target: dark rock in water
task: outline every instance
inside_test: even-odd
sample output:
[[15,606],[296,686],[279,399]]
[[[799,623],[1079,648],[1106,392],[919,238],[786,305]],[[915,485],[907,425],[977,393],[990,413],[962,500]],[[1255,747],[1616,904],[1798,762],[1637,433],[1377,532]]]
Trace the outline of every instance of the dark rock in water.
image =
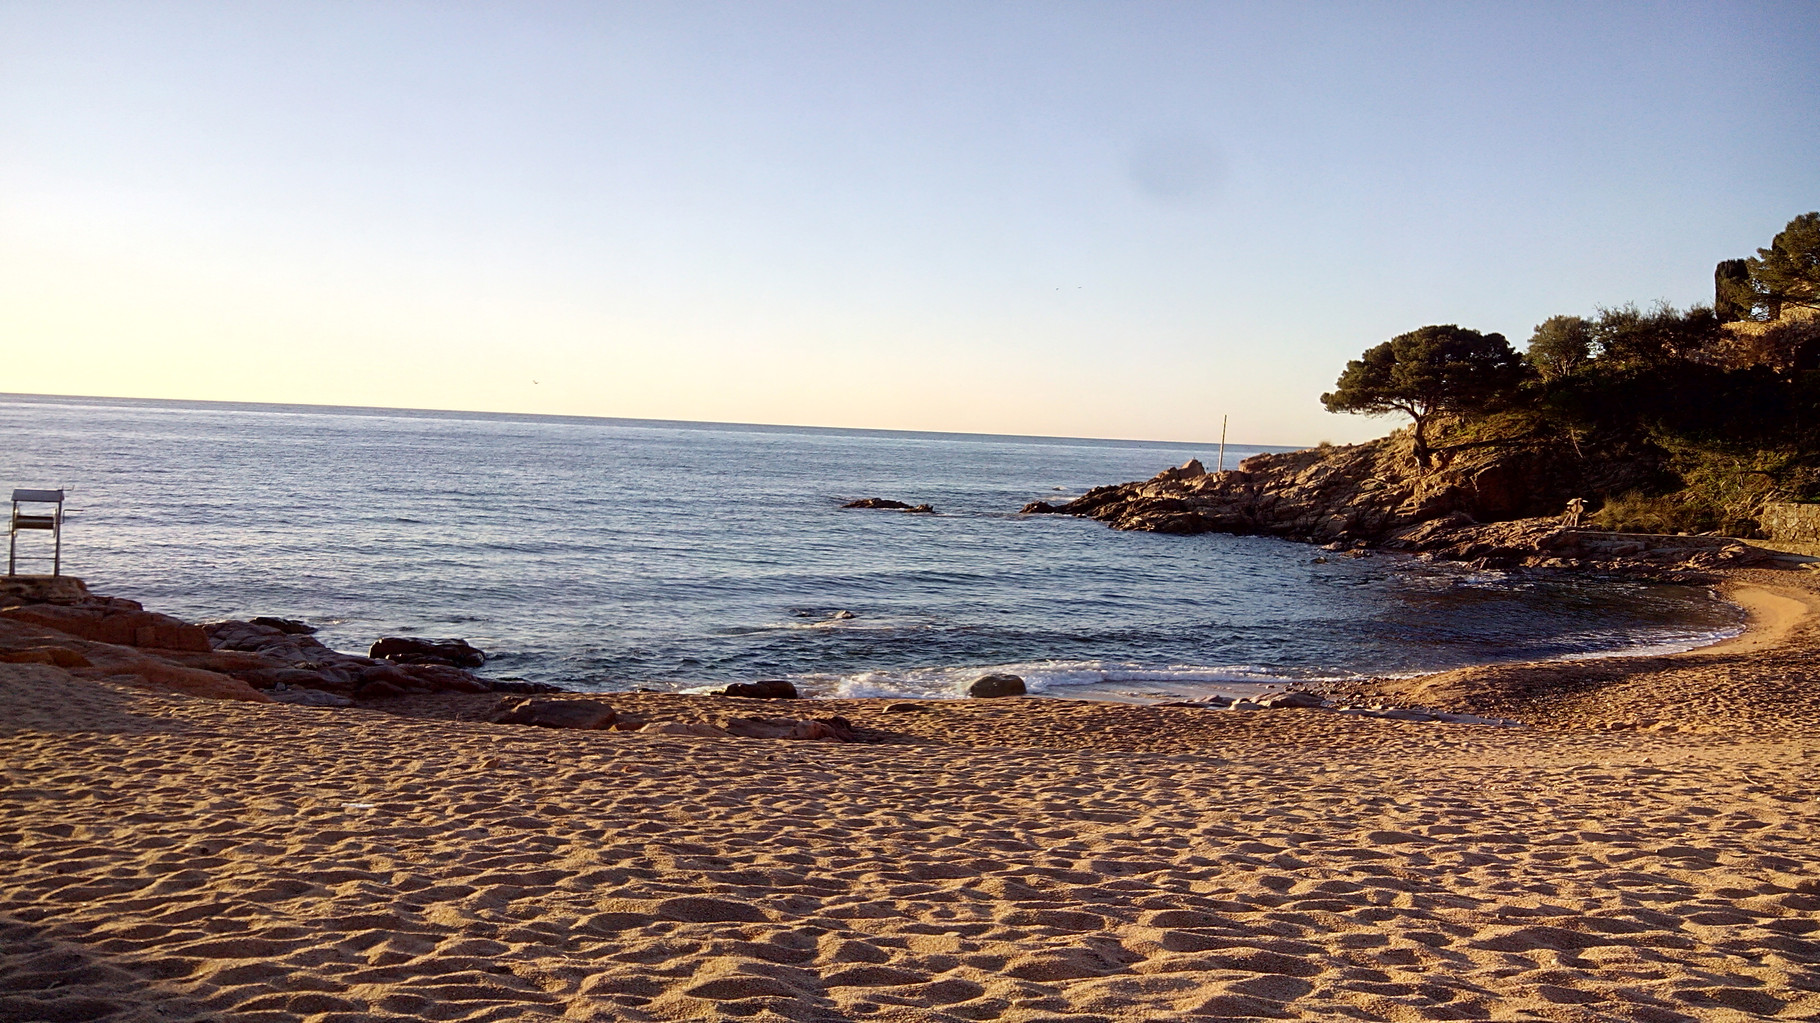
[[719,695],[760,699],[798,699],[799,694],[795,686],[787,680],[766,680],[752,683],[736,683],[728,685]]
[[934,514],[933,506],[925,503],[903,509],[906,513],[917,514]]
[[490,718],[493,723],[526,725],[539,727],[590,730],[610,728],[618,716],[611,706],[596,700],[543,699],[530,698],[514,701],[500,707]]
[[462,639],[427,640],[399,637],[388,637],[376,641],[369,650],[369,657],[405,664],[440,664],[465,668],[479,667],[485,663],[485,654]]
[[975,680],[968,689],[968,696],[972,698],[994,698],[1026,695],[1027,691],[1024,680],[1019,676],[1008,674],[990,674]]
[[875,498],[866,498],[847,503],[841,506],[844,509],[910,510],[912,506],[906,503],[889,499]]
[[251,624],[277,629],[281,632],[288,635],[308,635],[316,632],[317,628],[298,620],[266,616],[258,616],[249,620]]
[[1052,514],[1061,512],[1062,508],[1044,501],[1035,501],[1026,505],[1020,510],[1020,514]]

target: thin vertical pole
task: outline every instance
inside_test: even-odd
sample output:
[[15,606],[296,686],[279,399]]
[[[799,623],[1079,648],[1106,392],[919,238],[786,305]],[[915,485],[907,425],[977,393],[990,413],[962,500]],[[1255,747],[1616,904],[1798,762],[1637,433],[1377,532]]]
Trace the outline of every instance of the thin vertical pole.
[[53,534],[54,538],[54,549],[53,576],[60,576],[61,525],[63,520],[62,503],[60,499],[56,506]]
[[12,507],[12,518],[9,522],[9,559],[8,576],[16,575],[16,550],[18,502],[14,501]]
[[1218,467],[1218,471],[1223,471],[1224,465],[1224,450],[1226,445],[1227,427],[1228,416],[1223,414],[1222,421],[1222,432],[1219,450]]

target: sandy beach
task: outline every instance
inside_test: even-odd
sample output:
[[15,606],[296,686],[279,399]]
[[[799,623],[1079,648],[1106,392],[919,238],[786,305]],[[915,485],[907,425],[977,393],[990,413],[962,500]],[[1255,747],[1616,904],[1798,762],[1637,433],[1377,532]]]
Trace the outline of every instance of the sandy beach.
[[[1414,723],[1299,709],[1248,712],[1051,700],[818,702],[851,721],[868,742],[836,743],[542,729],[472,721],[492,694],[402,698],[390,712],[202,699],[76,675],[49,664],[0,664],[0,1020],[805,1020],[1508,1019],[1645,1021],[1820,1018],[1820,808],[1811,782],[1820,763],[1819,626],[1812,572],[1748,571],[1726,584],[1753,617],[1745,637],[1695,654],[1482,668],[1361,687],[1352,697],[1518,718],[1525,728]],[[752,701],[613,693],[616,709],[678,716]]]

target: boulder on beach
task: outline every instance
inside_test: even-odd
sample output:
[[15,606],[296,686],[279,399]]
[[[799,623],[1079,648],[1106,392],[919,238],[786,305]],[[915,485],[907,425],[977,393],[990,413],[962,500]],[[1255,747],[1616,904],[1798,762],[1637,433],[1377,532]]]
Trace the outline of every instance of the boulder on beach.
[[492,723],[526,725],[539,727],[590,730],[611,728],[617,717],[615,709],[601,701],[585,699],[572,700],[536,698],[527,698],[505,702],[489,719]]
[[1010,674],[990,674],[977,679],[969,686],[967,695],[971,698],[994,698],[1026,695],[1027,689],[1024,681],[1021,677]]
[[809,720],[791,719],[734,717],[720,723],[719,727],[730,736],[752,738],[831,741],[851,741],[853,737],[849,726],[843,718]]
[[759,699],[799,699],[799,692],[793,684],[786,680],[764,680],[751,683],[733,683],[724,688],[719,695]]
[[387,637],[377,641],[371,646],[368,656],[401,664],[438,664],[464,668],[479,667],[485,663],[485,654],[462,639],[455,638],[436,640],[427,640],[404,637]]

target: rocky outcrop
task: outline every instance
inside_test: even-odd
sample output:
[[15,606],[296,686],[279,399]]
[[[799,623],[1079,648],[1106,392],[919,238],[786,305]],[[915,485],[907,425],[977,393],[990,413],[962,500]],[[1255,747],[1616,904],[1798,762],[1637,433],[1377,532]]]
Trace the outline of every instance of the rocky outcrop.
[[1024,679],[1012,674],[989,674],[976,679],[968,688],[967,695],[971,698],[1000,698],[1026,695],[1027,689]]
[[[90,594],[81,580],[70,577],[10,577],[0,580],[0,662],[39,663],[67,669],[86,677],[132,678],[148,686],[202,697],[331,706],[437,692],[485,693],[495,685],[450,662],[477,663],[480,652],[461,640],[409,641],[427,648],[418,659],[399,663],[335,651],[310,635],[315,630],[303,622],[278,618],[217,622],[202,627],[146,610],[135,601]],[[555,689],[528,683],[513,684],[526,689]]]
[[0,610],[0,616],[96,642],[138,647],[184,651],[205,651],[210,649],[208,637],[201,628],[167,615],[144,611],[139,602],[117,598],[91,597],[84,602],[70,605],[43,603],[22,604]]
[[1643,486],[1661,469],[1646,459],[1618,457],[1586,458],[1555,446],[1514,442],[1479,446],[1436,446],[1436,468],[1424,472],[1415,465],[1406,431],[1364,444],[1255,455],[1228,472],[1208,473],[1195,461],[1165,471],[1149,480],[1096,488],[1063,505],[1035,502],[1022,509],[1025,514],[1056,513],[1090,517],[1120,529],[1182,534],[1208,532],[1273,535],[1319,542],[1359,540],[1374,542],[1422,523],[1460,514],[1480,523],[1560,514],[1572,497]]
[[477,668],[485,663],[485,653],[461,639],[426,640],[402,637],[387,637],[374,642],[369,650],[368,657],[404,664],[439,665],[466,668]]
[[896,510],[908,513],[932,514],[934,510],[931,504],[912,505],[902,502],[888,499],[876,498],[866,498],[846,503],[840,507],[844,509]]
[[1385,549],[1415,552],[1428,559],[1467,563],[1478,568],[1502,570],[1525,568],[1571,569],[1643,579],[1690,583],[1706,582],[1718,570],[1749,567],[1775,558],[1775,553],[1730,538],[1619,533],[1564,527],[1557,518],[1535,518],[1497,523],[1476,523],[1460,513],[1406,529],[1382,541]]

